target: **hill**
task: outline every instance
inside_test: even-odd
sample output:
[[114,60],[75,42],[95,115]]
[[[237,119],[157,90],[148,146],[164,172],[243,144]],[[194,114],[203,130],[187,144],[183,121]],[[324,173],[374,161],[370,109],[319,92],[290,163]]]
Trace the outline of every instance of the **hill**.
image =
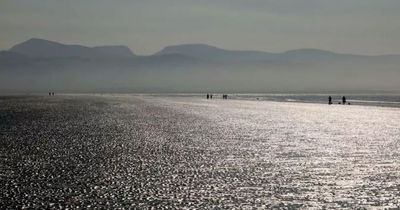
[[134,55],[128,47],[122,46],[111,46],[93,47],[89,47],[78,45],[68,45],[42,39],[33,38],[21,43],[16,45],[9,49],[9,51],[33,57],[48,58],[106,58],[129,57],[133,57]]

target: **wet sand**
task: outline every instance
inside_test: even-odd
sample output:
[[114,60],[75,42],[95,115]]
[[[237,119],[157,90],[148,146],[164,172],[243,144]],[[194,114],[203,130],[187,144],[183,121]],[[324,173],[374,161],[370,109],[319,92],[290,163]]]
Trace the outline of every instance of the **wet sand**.
[[5,208],[148,208],[235,208],[339,208],[343,209],[396,207],[400,205],[400,125],[400,108],[349,106],[237,100],[208,100],[200,98],[135,96],[123,95],[112,96],[66,95],[64,96],[44,97],[36,96],[0,97],[0,207]]

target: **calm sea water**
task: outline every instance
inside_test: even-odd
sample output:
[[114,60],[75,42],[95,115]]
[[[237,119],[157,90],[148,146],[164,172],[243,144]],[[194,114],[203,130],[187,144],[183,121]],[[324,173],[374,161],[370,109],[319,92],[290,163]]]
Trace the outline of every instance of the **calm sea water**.
[[[352,105],[366,105],[373,106],[396,107],[400,107],[400,94],[339,94],[298,94],[300,93],[292,94],[287,93],[283,94],[269,94],[241,93],[233,94],[228,94],[229,99],[246,100],[274,101],[287,102],[315,103],[328,103],[328,97],[331,96],[335,105],[341,102],[342,96],[346,96],[346,101]],[[206,97],[206,94],[157,94],[158,97],[160,95],[172,97],[176,96],[183,97]],[[213,99],[222,99],[222,93],[213,94]]]

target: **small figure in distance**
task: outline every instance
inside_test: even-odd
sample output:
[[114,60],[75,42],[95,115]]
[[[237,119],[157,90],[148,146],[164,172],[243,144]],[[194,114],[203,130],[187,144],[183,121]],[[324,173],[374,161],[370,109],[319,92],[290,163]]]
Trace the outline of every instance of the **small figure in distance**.
[[345,105],[346,103],[346,97],[344,95],[342,98],[342,104]]
[[332,104],[332,97],[330,95],[328,98],[329,103],[328,101],[329,106],[330,105]]
[[210,99],[212,99],[213,95],[214,94],[210,94]]
[[49,92],[48,95],[51,96],[51,92]]
[[209,99],[209,94],[207,94],[207,99]]
[[54,92],[52,92],[52,96],[54,96]]

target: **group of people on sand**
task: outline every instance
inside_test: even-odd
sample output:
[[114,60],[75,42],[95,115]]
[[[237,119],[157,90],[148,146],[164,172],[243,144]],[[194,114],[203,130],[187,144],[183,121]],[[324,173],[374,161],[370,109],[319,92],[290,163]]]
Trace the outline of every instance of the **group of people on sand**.
[[[341,104],[345,105],[346,103],[346,97],[344,95],[342,98],[342,102],[338,102],[338,104]],[[332,98],[330,95],[328,98],[328,103],[329,105],[333,104],[332,99]],[[350,104],[351,103],[347,103],[349,106]]]
[[[207,92],[206,98],[208,99],[212,99],[213,98],[213,94],[208,94]],[[227,94],[223,94],[222,97],[222,99],[228,99],[228,95]]]
[[[346,97],[344,96],[342,96],[342,98],[341,102],[338,102],[338,104],[343,104],[343,105],[347,104],[350,105],[349,101],[348,103]],[[328,99],[328,103],[329,105],[333,104],[332,97],[333,96],[329,96]],[[213,94],[211,94],[207,93],[206,97],[207,99],[211,99],[213,98]],[[228,99],[228,94],[222,94],[222,99]],[[52,94],[54,95],[54,91]],[[256,99],[259,100],[259,98]],[[49,94],[50,96],[50,93]]]
[[54,92],[49,92],[49,94],[48,92],[49,96],[54,96]]

